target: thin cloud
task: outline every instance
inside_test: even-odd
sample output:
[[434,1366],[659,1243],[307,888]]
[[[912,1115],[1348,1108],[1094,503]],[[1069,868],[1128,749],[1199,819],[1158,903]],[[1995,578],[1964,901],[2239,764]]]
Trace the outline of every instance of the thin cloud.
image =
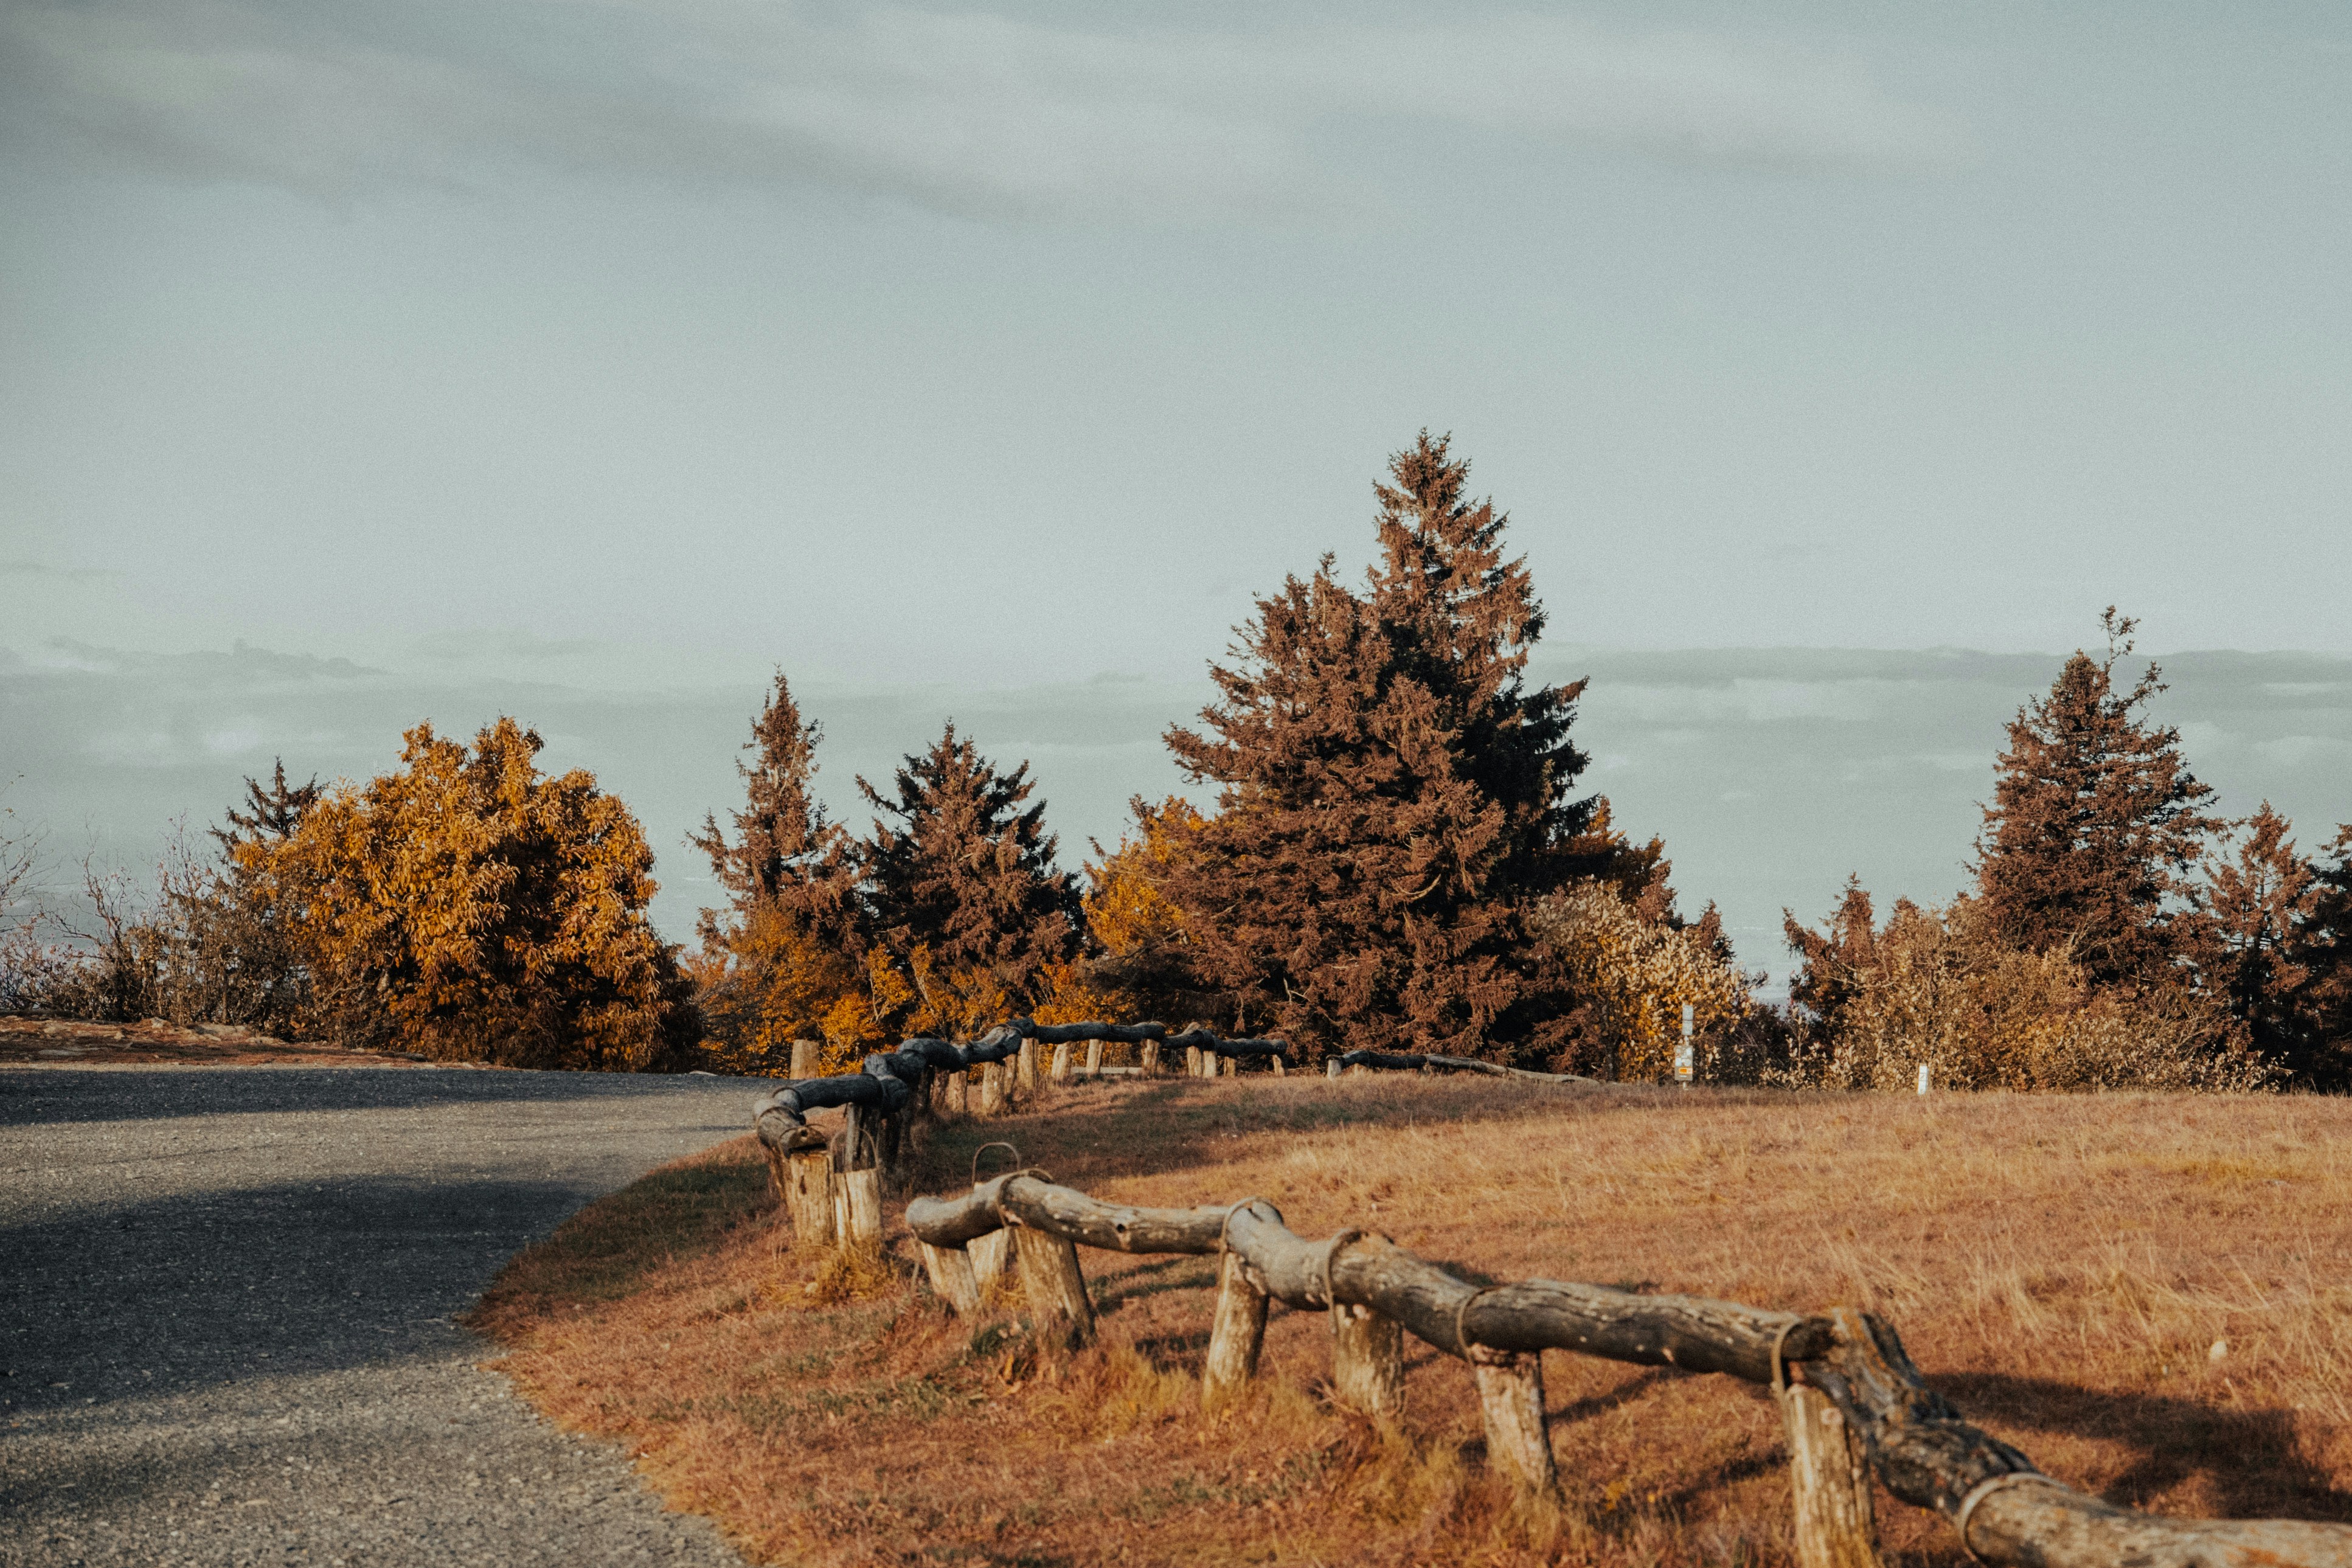
[[120,578],[124,574],[117,569],[99,567],[61,565],[33,560],[0,562],[0,578],[26,578],[79,582],[102,581]]
[[12,102],[5,132],[17,149],[102,155],[184,178],[257,181],[336,198],[389,183],[487,188],[524,169],[701,182],[827,187],[992,218],[1067,216],[1150,220],[1379,212],[1387,205],[1377,171],[1346,166],[1347,131],[1388,125],[1419,135],[1475,130],[1536,147],[1606,148],[1677,163],[1831,174],[1948,167],[1971,156],[1966,127],[1947,112],[1895,100],[1850,60],[1689,33],[1617,35],[1560,18],[1510,16],[1423,27],[1263,27],[1245,11],[1226,27],[1146,31],[1043,25],[1000,15],[881,6],[836,13],[729,0],[526,6],[501,0],[465,7],[282,5],[261,0],[16,0],[0,17],[0,93]]

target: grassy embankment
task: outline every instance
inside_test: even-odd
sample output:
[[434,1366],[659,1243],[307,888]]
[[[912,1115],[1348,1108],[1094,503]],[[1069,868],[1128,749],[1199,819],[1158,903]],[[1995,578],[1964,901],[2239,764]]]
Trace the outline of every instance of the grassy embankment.
[[[1251,1079],[1051,1090],[1021,1116],[944,1128],[926,1152],[920,1191],[957,1187],[982,1140],[1008,1137],[1058,1180],[1122,1201],[1173,1205],[1266,1195],[1304,1236],[1364,1225],[1470,1278],[1550,1276],[1804,1308],[1853,1301],[1889,1315],[1932,1383],[2054,1475],[2129,1504],[2186,1514],[2352,1519],[2352,1102],[2310,1099],[1850,1097],[1654,1091],[1576,1094],[1473,1080]],[[507,1268],[477,1321],[512,1349],[503,1366],[562,1425],[626,1439],[673,1505],[712,1514],[755,1561],[819,1563],[1789,1563],[1788,1486],[1775,1414],[1764,1393],[1727,1380],[1549,1355],[1545,1373],[1567,1502],[1556,1515],[1515,1514],[1486,1474],[1469,1372],[1411,1342],[1407,1430],[1386,1439],[1317,1396],[1328,1359],[1320,1318],[1276,1309],[1255,1395],[1213,1418],[1196,1407],[1213,1280],[1209,1260],[1084,1254],[1103,1318],[1100,1345],[1042,1365],[1008,1326],[958,1322],[920,1285],[893,1204],[886,1268],[854,1275],[791,1250],[748,1138],[667,1169],[590,1208]],[[1881,1497],[1882,1538],[1893,1562],[1964,1563],[1940,1521]]]

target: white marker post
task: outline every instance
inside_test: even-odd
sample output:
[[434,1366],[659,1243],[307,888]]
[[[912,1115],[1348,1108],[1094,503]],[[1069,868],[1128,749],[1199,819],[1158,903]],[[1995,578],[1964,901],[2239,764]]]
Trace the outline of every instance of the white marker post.
[[1692,1085],[1695,1076],[1695,1005],[1686,1002],[1682,1007],[1682,1033],[1675,1057],[1675,1079],[1680,1087],[1686,1089]]
[[1923,1062],[1917,1067],[1916,1080],[1916,1091],[1919,1096],[1927,1096],[1930,1091],[1931,1070],[1928,1063]]

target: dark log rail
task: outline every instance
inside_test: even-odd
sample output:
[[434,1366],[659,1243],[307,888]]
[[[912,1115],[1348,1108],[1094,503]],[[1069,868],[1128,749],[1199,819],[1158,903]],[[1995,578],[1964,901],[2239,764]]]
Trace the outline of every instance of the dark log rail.
[[1556,1083],[1599,1084],[1601,1080],[1579,1075],[1538,1072],[1477,1059],[1431,1054],[1388,1052],[1359,1048],[1328,1059],[1334,1077],[1342,1069],[1358,1068],[1384,1070],[1462,1072]]
[[[1368,1232],[1347,1230],[1318,1242],[1295,1235],[1265,1200],[1182,1210],[1112,1205],[1026,1173],[1011,1173],[952,1198],[916,1198],[904,1217],[927,1253],[953,1253],[1002,1228],[1036,1257],[1070,1244],[1133,1254],[1226,1254],[1210,1366],[1245,1378],[1255,1367],[1264,1298],[1334,1315],[1335,1385],[1379,1387],[1379,1378],[1339,1363],[1363,1333],[1345,1324],[1391,1322],[1476,1371],[1491,1451],[1528,1485],[1555,1485],[1541,1425],[1540,1353],[1547,1349],[1730,1376],[1775,1388],[1793,1432],[1844,1423],[1846,1442],[1897,1500],[1941,1513],[1960,1531],[1962,1546],[1981,1562],[2031,1568],[2352,1568],[2352,1527],[2288,1521],[2181,1521],[2118,1508],[2039,1473],[2024,1454],[1973,1426],[1922,1380],[1890,1323],[1849,1308],[1807,1316],[1692,1297],[1644,1295],[1539,1279],[1479,1289]],[[1800,1559],[1811,1565],[1875,1562],[1867,1495],[1833,1497],[1839,1466],[1797,1465]],[[1072,1261],[1052,1273],[1041,1262],[1032,1308],[1073,1343],[1092,1330],[1082,1287],[1072,1302]],[[1390,1381],[1401,1392],[1402,1366],[1391,1353]]]

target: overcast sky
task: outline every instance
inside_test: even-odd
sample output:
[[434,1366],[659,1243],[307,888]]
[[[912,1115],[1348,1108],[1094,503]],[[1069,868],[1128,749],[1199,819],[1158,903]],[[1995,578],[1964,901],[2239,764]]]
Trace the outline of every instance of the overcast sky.
[[[1561,644],[1612,650],[1796,647],[2063,653],[2120,601],[2158,647],[2352,653],[2352,11],[2340,4],[2204,5],[946,6],[593,0],[0,0],[0,643],[13,672],[251,648],[363,668],[388,691],[530,692],[738,709],[774,663],[871,717],[945,689],[1048,708],[1120,676],[1177,718],[1251,599],[1328,549],[1363,560],[1381,462],[1423,426],[1449,431],[1513,522]],[[0,732],[0,773],[62,766],[22,732]],[[1693,757],[1697,776],[1738,772],[1737,752]],[[1990,757],[1975,718],[1948,750]],[[1165,782],[1147,741],[1131,788]],[[260,736],[197,713],[191,734]]]

